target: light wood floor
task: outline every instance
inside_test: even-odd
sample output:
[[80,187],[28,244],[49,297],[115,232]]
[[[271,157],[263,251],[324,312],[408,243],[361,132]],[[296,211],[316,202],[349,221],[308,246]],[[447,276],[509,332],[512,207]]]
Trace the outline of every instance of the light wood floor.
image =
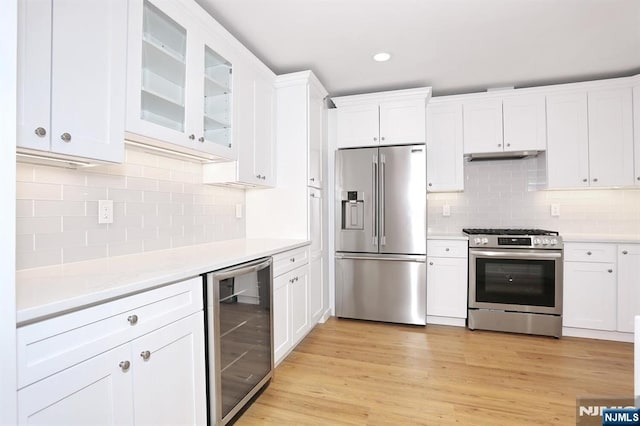
[[633,397],[633,344],[572,338],[553,338],[468,330],[463,328],[439,326],[411,327],[331,318],[327,323],[318,325],[276,370],[271,384],[238,421],[236,425],[272,424],[321,425],[410,425],[414,424],[509,425],[575,425],[575,397],[589,396]]

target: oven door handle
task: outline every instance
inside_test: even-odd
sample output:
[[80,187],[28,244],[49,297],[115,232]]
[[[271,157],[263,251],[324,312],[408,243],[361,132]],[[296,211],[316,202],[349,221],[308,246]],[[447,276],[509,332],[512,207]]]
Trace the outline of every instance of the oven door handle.
[[478,250],[470,250],[470,254],[477,256],[505,258],[530,259],[534,260],[537,259],[557,259],[562,257],[562,253],[559,251],[524,252],[508,251],[498,251],[490,250],[492,251]]

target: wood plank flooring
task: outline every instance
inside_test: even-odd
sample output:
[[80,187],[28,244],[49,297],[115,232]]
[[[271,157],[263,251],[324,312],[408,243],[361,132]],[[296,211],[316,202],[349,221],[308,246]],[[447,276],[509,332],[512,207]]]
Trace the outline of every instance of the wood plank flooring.
[[575,397],[633,397],[633,344],[573,338],[554,338],[468,330],[463,328],[439,326],[415,327],[331,318],[327,323],[318,325],[276,370],[271,384],[238,421],[236,425],[270,424],[275,425],[446,425],[575,425]]

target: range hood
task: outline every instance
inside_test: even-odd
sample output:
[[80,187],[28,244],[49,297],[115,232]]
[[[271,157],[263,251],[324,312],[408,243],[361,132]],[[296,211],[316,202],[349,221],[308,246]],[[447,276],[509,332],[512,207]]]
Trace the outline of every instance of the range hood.
[[476,161],[497,160],[520,159],[532,157],[536,156],[541,152],[536,150],[528,150],[526,151],[495,152],[489,153],[476,153],[466,154],[465,157],[468,161]]

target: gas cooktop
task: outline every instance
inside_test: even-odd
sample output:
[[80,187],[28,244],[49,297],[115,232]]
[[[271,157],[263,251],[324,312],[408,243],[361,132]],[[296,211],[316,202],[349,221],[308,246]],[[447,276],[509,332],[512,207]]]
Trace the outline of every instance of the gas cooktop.
[[525,229],[503,228],[486,229],[480,228],[464,228],[463,232],[468,235],[508,235],[537,236],[559,236],[558,232],[554,231],[550,231],[541,229]]

